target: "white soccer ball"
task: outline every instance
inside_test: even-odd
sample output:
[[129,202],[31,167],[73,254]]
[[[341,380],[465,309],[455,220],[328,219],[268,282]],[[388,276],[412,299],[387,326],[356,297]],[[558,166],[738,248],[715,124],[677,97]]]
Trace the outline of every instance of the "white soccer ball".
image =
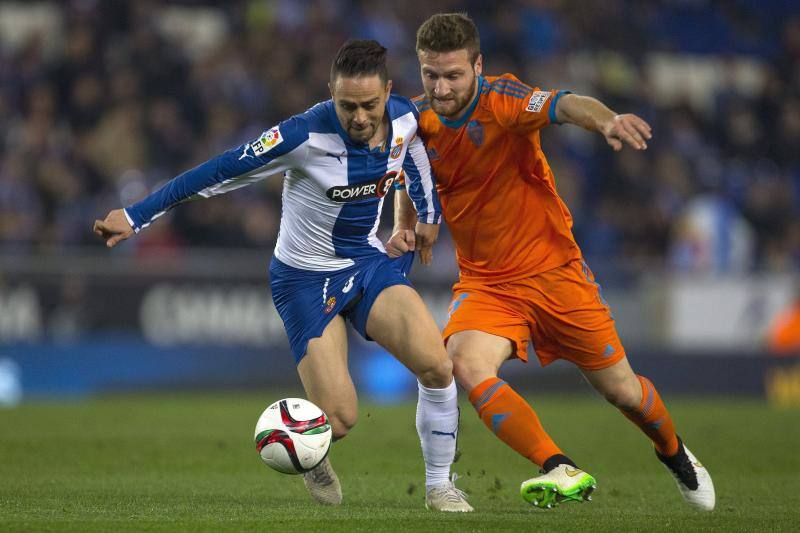
[[286,398],[271,404],[261,415],[256,425],[255,432],[256,448],[265,464],[281,473],[298,474],[310,471],[321,463],[327,455],[332,439],[332,429],[327,417],[321,409],[308,400],[296,398]]

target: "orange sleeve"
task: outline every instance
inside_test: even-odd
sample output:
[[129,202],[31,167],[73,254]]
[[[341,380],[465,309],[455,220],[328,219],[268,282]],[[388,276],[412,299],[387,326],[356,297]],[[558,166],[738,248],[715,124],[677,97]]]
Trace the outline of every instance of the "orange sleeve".
[[511,75],[506,75],[495,80],[492,84],[491,94],[495,111],[502,125],[514,131],[524,134],[536,131],[551,123],[558,123],[555,114],[557,101],[570,91],[556,90],[545,91],[537,87],[531,87],[521,82]]

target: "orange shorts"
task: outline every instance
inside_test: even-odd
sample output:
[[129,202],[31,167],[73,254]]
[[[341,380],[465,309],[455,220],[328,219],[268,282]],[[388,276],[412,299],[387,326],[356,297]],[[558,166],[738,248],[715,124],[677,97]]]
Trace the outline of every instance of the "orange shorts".
[[599,286],[594,280],[594,276],[582,259],[576,259],[564,265],[522,280],[490,285],[466,281],[453,286],[454,295],[450,308],[450,319],[443,333],[445,341],[455,333],[467,330],[478,330],[512,340],[516,349],[515,356],[527,362],[527,343],[531,340],[542,367],[558,359],[565,359],[586,370],[598,370],[612,365],[624,357],[625,353],[618,336],[610,309],[601,295]]

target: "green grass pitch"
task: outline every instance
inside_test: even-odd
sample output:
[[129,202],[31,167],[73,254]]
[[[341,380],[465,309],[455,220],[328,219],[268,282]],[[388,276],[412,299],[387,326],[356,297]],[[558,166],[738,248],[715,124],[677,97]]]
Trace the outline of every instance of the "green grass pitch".
[[83,402],[33,403],[0,412],[0,531],[618,531],[797,531],[800,515],[800,411],[771,409],[759,401],[728,399],[674,399],[668,402],[682,437],[711,472],[717,488],[717,510],[705,515],[685,507],[672,479],[655,459],[646,438],[612,408],[596,397],[536,395],[530,398],[555,439],[575,461],[598,479],[598,489],[591,503],[567,504],[550,511],[528,508],[519,495],[519,482],[536,474],[535,469],[491,435],[467,404],[462,404],[461,456],[454,467],[477,512],[467,515],[444,515],[423,509],[423,468],[415,430],[413,403],[389,407],[363,403],[355,432],[332,448],[331,459],[343,483],[345,503],[339,508],[324,508],[311,503],[299,477],[274,473],[259,461],[252,438],[255,421],[264,406],[280,397],[274,394],[230,394],[107,396]]

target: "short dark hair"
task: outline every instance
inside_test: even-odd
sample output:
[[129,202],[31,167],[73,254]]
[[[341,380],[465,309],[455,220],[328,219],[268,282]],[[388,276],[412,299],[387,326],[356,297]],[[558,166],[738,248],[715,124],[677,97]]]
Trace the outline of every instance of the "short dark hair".
[[465,13],[440,13],[430,17],[418,28],[416,39],[416,51],[422,50],[436,52],[449,52],[466,49],[472,63],[476,61],[480,51],[480,39],[477,27],[470,17]]
[[330,81],[333,86],[337,76],[354,77],[365,75],[378,75],[384,84],[388,81],[388,73],[386,65],[386,57],[387,49],[374,40],[348,40],[340,48],[331,66]]

